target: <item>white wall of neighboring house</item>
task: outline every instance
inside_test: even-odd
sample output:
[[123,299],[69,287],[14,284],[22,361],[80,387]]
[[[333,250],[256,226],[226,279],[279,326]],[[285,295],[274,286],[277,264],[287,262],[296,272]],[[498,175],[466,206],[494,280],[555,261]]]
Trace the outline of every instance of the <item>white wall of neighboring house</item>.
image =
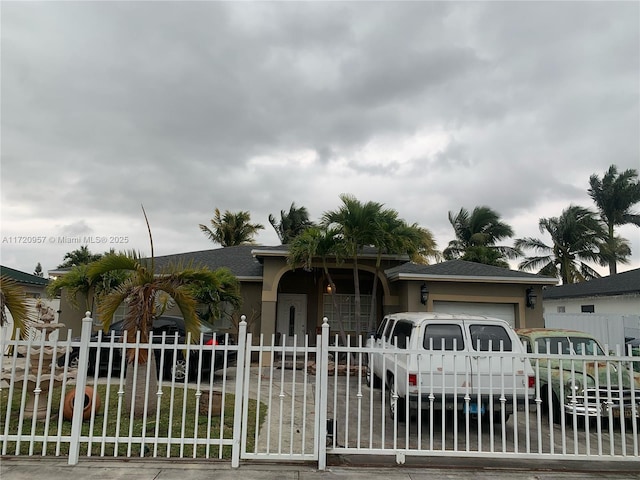
[[610,313],[635,315],[640,312],[640,295],[636,294],[630,295],[601,296],[557,299],[544,299],[544,309],[545,315],[548,313],[582,313],[582,306],[593,305],[595,314],[608,314]]

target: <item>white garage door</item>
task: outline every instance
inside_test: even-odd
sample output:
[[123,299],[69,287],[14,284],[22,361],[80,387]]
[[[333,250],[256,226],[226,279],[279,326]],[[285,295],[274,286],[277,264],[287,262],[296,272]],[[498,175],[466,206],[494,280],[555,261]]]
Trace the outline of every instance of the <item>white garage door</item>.
[[433,311],[438,312],[488,316],[505,320],[513,327],[515,327],[515,304],[509,304],[485,303],[465,302],[433,301]]

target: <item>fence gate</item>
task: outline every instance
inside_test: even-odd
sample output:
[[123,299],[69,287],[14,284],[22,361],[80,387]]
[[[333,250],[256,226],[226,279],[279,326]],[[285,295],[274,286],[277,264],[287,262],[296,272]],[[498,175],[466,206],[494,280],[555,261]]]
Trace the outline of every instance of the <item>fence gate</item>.
[[[316,376],[316,364],[320,359],[322,336],[316,335],[316,346],[309,346],[309,336],[305,335],[304,339],[298,339],[297,335],[276,337],[272,335],[270,345],[265,345],[264,336],[260,335],[258,345],[253,345],[252,334],[247,334],[244,382],[243,426],[255,424],[255,438],[248,439],[248,429],[243,427],[241,455],[241,459],[318,461],[320,452],[320,437],[325,430],[318,427],[326,422],[326,410],[321,408],[321,381],[323,377],[320,370]],[[254,407],[249,405],[250,399],[255,400]]]

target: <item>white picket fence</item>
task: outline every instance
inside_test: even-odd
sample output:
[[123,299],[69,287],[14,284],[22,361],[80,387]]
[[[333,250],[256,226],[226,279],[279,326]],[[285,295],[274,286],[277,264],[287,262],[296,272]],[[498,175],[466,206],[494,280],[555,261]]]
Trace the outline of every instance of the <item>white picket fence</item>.
[[[366,362],[375,349],[364,346],[363,339],[349,339],[349,348],[330,335],[326,319],[321,334],[305,338],[301,347],[296,337],[254,336],[246,332],[246,322],[241,322],[237,344],[183,345],[165,341],[149,344],[115,342],[107,337],[90,343],[92,318],[85,317],[81,340],[11,340],[2,340],[11,353],[0,357],[0,449],[2,455],[67,456],[71,465],[88,456],[111,457],[195,458],[229,461],[234,468],[244,461],[314,461],[324,470],[328,455],[388,455],[391,462],[403,463],[407,456],[431,456],[640,461],[638,420],[617,418],[615,406],[623,405],[630,416],[639,416],[640,390],[632,384],[630,397],[620,401],[621,392],[613,387],[625,375],[632,375],[634,356],[624,355],[562,357],[573,365],[562,382],[575,385],[586,380],[584,367],[600,364],[612,372],[595,392],[605,414],[584,422],[578,415],[553,414],[542,407],[551,400],[551,393],[541,391],[539,381],[534,396],[509,405],[509,390],[514,388],[514,379],[505,374],[498,388],[502,395],[468,395],[464,388],[475,381],[471,372],[454,372],[453,383],[461,387],[443,411],[425,408],[442,394],[434,384],[419,384],[419,397],[427,399],[418,411],[407,411],[404,419],[389,416],[390,385],[373,388],[366,381]],[[234,365],[224,364],[210,374],[193,379],[157,378],[151,362],[134,362],[116,376],[101,377],[87,368],[90,351],[111,361],[115,352],[128,352],[138,360],[146,355],[164,365],[164,357],[176,358],[179,350],[197,353],[184,358],[197,361],[199,371],[208,354],[225,351],[225,358],[238,357]],[[539,379],[543,360],[562,358],[558,355],[526,354]],[[68,351],[75,347],[80,351],[77,370],[70,369]],[[511,352],[473,352],[493,356],[493,362],[508,361]],[[76,402],[69,420],[63,414],[75,395]],[[486,409],[485,415],[476,415],[472,405]],[[394,355],[420,355],[409,349]],[[445,352],[441,355],[470,355],[460,352]],[[495,419],[492,405],[501,405]],[[100,396],[99,403],[87,387]],[[569,398],[560,398],[562,404],[570,403]]]

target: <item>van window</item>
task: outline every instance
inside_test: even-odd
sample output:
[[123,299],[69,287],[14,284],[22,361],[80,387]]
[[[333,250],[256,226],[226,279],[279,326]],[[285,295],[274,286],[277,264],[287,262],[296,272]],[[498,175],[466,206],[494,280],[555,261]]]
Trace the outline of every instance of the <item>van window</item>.
[[508,333],[505,328],[499,325],[470,325],[469,329],[471,336],[472,348],[478,351],[512,351],[512,342]]
[[373,338],[378,339],[382,338],[385,329],[388,323],[388,317],[385,317],[382,322],[378,327]]
[[462,331],[459,325],[455,324],[429,324],[426,325],[423,343],[423,348],[427,350],[464,350],[464,345]]
[[397,321],[394,327],[390,337],[390,343],[401,349],[406,349],[407,347],[409,337],[410,337],[413,326],[413,324],[405,321]]

